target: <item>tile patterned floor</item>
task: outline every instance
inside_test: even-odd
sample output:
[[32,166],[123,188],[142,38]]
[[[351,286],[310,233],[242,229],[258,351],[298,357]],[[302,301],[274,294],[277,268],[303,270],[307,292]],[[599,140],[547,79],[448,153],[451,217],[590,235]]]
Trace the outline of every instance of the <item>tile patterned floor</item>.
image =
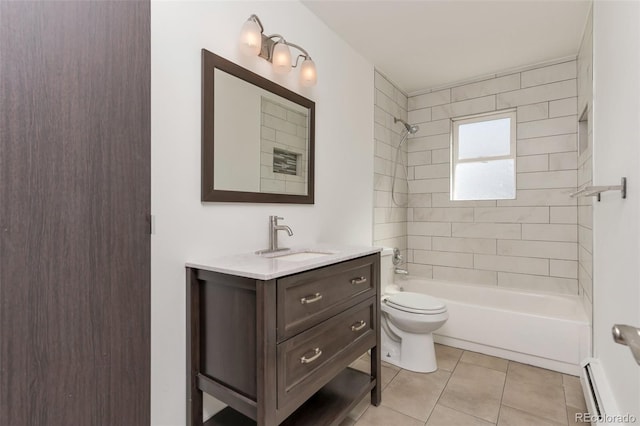
[[[436,372],[425,374],[410,372],[385,363],[382,367],[382,404],[378,407],[370,406],[368,396],[353,410],[340,426],[485,426],[489,425],[506,426],[576,426],[575,414],[587,412],[578,377],[571,376],[507,360],[442,345],[436,345],[436,354],[439,368]],[[368,354],[355,362],[352,367],[369,372]]]

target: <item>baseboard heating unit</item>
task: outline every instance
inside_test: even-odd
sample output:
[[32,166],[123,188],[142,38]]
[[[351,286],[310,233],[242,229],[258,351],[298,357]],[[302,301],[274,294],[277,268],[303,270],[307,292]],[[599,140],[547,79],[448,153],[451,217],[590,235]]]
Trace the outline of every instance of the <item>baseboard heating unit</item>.
[[584,413],[582,419],[590,421],[592,425],[605,425],[620,424],[619,422],[613,423],[610,419],[618,414],[617,406],[614,399],[603,369],[601,364],[597,358],[587,358],[581,364],[581,372],[580,379],[587,407],[589,413]]

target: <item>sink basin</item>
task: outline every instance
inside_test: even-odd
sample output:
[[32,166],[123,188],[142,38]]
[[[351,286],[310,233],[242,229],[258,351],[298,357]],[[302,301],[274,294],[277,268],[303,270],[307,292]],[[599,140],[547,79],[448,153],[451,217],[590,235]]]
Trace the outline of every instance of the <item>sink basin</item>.
[[275,258],[280,260],[295,261],[303,261],[321,257],[327,256],[334,253],[312,252],[299,252],[297,253],[287,254],[279,256],[275,256]]
[[331,255],[336,253],[328,251],[304,250],[298,250],[292,251],[288,250],[288,251],[279,252],[267,254],[264,254],[261,256],[275,259],[289,261],[304,261],[322,257]]

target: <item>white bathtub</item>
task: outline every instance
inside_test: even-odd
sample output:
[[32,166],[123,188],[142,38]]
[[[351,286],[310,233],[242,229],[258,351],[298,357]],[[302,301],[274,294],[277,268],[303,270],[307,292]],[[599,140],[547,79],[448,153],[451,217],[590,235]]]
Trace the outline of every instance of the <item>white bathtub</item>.
[[443,327],[434,333],[434,341],[447,345],[500,357],[578,376],[580,372],[579,362],[591,355],[591,329],[580,298],[576,296],[531,293],[509,289],[414,278],[396,278],[396,283],[406,291],[425,293],[445,301],[449,312],[449,319]]

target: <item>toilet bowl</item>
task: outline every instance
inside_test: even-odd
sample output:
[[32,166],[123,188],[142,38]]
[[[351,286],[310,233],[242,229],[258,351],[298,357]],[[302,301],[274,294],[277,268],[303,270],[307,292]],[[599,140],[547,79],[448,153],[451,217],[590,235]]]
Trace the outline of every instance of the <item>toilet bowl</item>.
[[432,333],[443,325],[449,317],[446,306],[442,301],[424,294],[401,291],[399,287],[391,282],[393,278],[393,266],[391,262],[391,255],[385,250],[382,254],[381,264],[382,268],[392,268],[382,271],[382,278],[387,281],[382,283],[383,291],[381,302],[381,359],[392,364],[408,370],[419,372],[432,372],[437,370],[437,365],[433,337]]

